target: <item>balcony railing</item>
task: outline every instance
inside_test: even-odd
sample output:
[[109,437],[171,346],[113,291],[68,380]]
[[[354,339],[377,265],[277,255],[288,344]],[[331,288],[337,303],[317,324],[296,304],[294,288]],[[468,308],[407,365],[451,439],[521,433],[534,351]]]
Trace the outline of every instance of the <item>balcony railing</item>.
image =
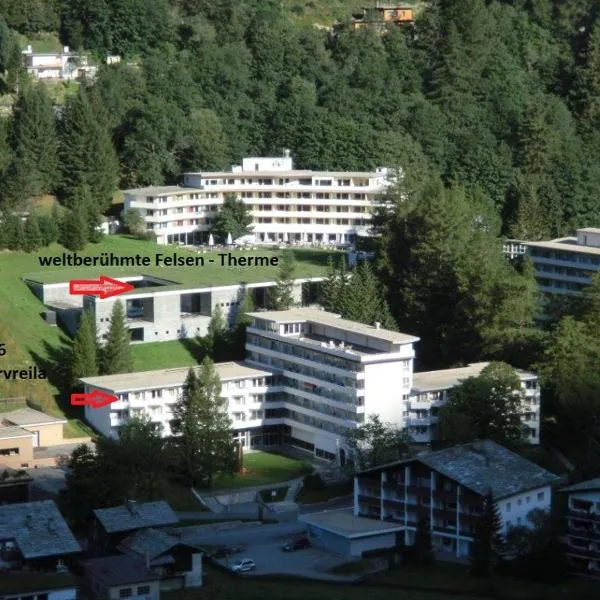
[[600,514],[589,511],[578,509],[569,508],[567,513],[569,517],[600,522]]

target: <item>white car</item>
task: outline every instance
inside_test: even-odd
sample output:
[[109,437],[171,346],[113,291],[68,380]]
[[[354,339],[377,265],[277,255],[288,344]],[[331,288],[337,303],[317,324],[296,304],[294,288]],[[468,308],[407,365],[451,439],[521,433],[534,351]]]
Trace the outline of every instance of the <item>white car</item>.
[[256,569],[255,563],[252,559],[246,558],[236,562],[231,565],[232,572],[237,573],[241,573],[251,571]]

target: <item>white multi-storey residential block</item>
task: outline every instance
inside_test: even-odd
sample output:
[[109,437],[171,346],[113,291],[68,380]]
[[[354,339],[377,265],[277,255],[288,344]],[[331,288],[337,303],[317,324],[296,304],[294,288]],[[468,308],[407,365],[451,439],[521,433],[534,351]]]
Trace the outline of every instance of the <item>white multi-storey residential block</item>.
[[345,461],[344,434],[361,425],[369,415],[378,414],[382,419],[401,426],[403,398],[408,394],[412,384],[414,344],[419,339],[413,336],[380,328],[379,324],[370,326],[343,319],[337,315],[313,308],[300,308],[283,311],[249,313],[253,322],[247,327],[246,346],[248,363],[278,372],[280,385],[285,395],[286,424],[290,426],[290,443],[314,452],[317,456],[334,459],[338,455],[342,465]]
[[[413,345],[419,338],[341,319],[338,315],[311,308],[299,308],[284,311],[251,313],[252,323],[247,330],[247,361],[243,363],[224,363],[216,365],[236,437],[243,446],[250,448],[290,444],[308,451],[321,458],[345,460],[347,450],[344,446],[344,435],[365,421],[366,415],[376,414],[401,426],[403,397],[408,395],[412,382]],[[144,413],[163,425],[164,436],[171,434],[172,406],[180,396],[188,370],[180,368],[157,371],[82,378],[87,393],[97,389],[118,396],[120,400],[102,408],[86,408],[86,419],[105,436],[117,437],[119,429],[130,417]]]
[[[118,396],[119,400],[103,407],[93,408],[86,406],[85,412],[87,421],[105,436],[116,438],[120,428],[128,422],[131,417],[146,415],[154,422],[161,424],[163,436],[171,435],[172,407],[180,398],[189,368],[175,368],[162,370],[82,378],[86,392],[100,390]],[[272,372],[237,362],[229,362],[216,364],[217,373],[222,383],[222,396],[227,399],[229,413],[231,417],[236,439],[245,447],[277,446],[281,444],[279,427],[269,427],[282,425],[280,412],[282,406],[280,388],[274,384]]]
[[[413,373],[413,386],[405,406],[405,425],[414,440],[419,443],[429,443],[435,439],[439,408],[447,402],[453,388],[459,385],[470,377],[477,377],[489,363],[485,362],[471,364],[466,367],[427,372]],[[540,388],[537,376],[533,373],[521,370],[515,369],[521,383],[521,407],[523,426],[528,433],[527,440],[529,444],[539,444],[540,420]]]
[[549,241],[525,242],[527,249],[527,254],[531,259],[535,268],[535,275],[539,290],[545,295],[578,296],[585,287],[590,284],[592,276],[600,270],[600,228],[583,228],[577,230],[576,237],[566,237]]
[[184,173],[184,186],[151,187],[124,191],[125,210],[135,208],[141,212],[148,230],[156,233],[158,244],[175,243],[194,244],[206,241],[215,217],[226,195],[233,195],[248,205],[253,219],[252,230],[258,243],[293,242],[345,244],[353,243],[357,235],[365,235],[369,232],[374,201],[394,180],[396,172],[388,168],[378,168],[373,172],[340,172],[296,170],[287,151],[283,158],[244,158],[241,166],[233,166],[231,171]]

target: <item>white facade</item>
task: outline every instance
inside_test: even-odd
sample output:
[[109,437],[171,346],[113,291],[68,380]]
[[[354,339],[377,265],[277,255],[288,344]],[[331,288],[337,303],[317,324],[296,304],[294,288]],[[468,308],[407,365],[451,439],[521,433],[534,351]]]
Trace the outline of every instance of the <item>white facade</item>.
[[68,46],[64,47],[62,52],[54,53],[41,53],[33,52],[31,46],[28,46],[26,50],[22,51],[23,59],[28,73],[34,76],[38,79],[56,79],[66,81],[70,81],[82,78],[88,76],[92,76],[96,73],[97,67],[89,64],[87,56],[71,52]]
[[316,309],[304,308],[277,312],[263,312],[251,313],[254,322],[247,328],[246,346],[248,363],[279,373],[279,381],[284,394],[284,423],[290,427],[288,443],[312,452],[323,458],[345,460],[347,450],[344,446],[344,437],[347,431],[358,427],[374,414],[397,425],[402,426],[402,398],[409,393],[412,382],[412,369],[416,337],[379,328],[379,324],[369,326],[342,319],[337,315]]
[[[290,444],[309,451],[322,458],[345,461],[344,434],[364,423],[368,415],[377,414],[384,420],[401,425],[403,396],[409,393],[412,381],[413,345],[419,338],[341,319],[337,316],[317,309],[299,308],[285,311],[251,313],[254,322],[247,329],[247,359],[245,363],[220,363],[215,366],[223,384],[222,394],[227,400],[235,436],[243,446],[249,448]],[[164,436],[171,433],[172,406],[180,397],[188,368],[83,378],[86,394],[96,389],[119,396],[119,401],[98,409],[85,407],[86,420],[107,437],[117,437],[119,428],[131,417],[145,413],[155,422],[161,423]]]
[[583,228],[577,230],[576,237],[561,238],[550,241],[526,242],[527,254],[533,262],[538,289],[545,294],[568,296],[579,296],[584,288],[591,283],[591,277],[600,270],[600,228]]
[[[416,443],[430,443],[436,439],[436,430],[439,408],[447,402],[452,389],[470,377],[477,377],[489,363],[481,362],[461,368],[415,373],[413,377],[413,388],[405,399],[404,408],[405,425]],[[523,425],[527,434],[527,442],[536,446],[540,441],[540,388],[537,374],[518,369],[514,369],[521,382],[521,411]]]
[[184,187],[172,186],[125,190],[124,195],[125,210],[134,208],[140,211],[146,222],[147,229],[156,233],[158,243],[176,243],[191,244],[205,242],[215,216],[226,195],[232,194],[249,206],[253,221],[253,232],[258,243],[294,242],[344,244],[352,243],[358,235],[365,235],[369,232],[374,201],[394,179],[393,170],[379,167],[373,172],[323,172],[304,170],[294,170],[291,158],[288,153],[282,158],[244,158],[241,166],[233,166],[231,171],[184,173]]
[[[85,407],[86,419],[94,428],[107,437],[117,438],[120,427],[126,424],[131,417],[146,415],[154,422],[161,424],[163,436],[171,435],[172,406],[180,399],[189,368],[178,368],[165,370],[83,378],[86,394],[97,389],[119,397],[118,401],[100,408]],[[270,418],[269,411],[280,407],[278,388],[274,386],[271,372],[250,367],[241,363],[217,363],[216,368],[222,383],[222,397],[226,398],[236,437],[244,447],[251,447],[251,430],[265,426],[281,424],[281,418]],[[280,445],[274,441],[267,440],[269,444],[264,444],[262,439],[260,445]]]

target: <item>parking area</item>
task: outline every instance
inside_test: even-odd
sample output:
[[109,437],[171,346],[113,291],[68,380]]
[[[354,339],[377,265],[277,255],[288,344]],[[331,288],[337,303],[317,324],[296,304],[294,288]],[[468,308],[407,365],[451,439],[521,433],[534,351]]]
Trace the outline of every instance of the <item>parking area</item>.
[[335,580],[346,580],[347,578],[334,575],[329,572],[334,566],[345,563],[349,559],[330,554],[323,550],[313,547],[306,548],[290,552],[285,552],[280,548],[285,544],[291,542],[295,538],[288,536],[272,541],[247,544],[241,553],[218,559],[215,561],[229,568],[235,562],[244,558],[251,558],[256,563],[256,570],[248,572],[247,576],[274,574],[284,574]]

